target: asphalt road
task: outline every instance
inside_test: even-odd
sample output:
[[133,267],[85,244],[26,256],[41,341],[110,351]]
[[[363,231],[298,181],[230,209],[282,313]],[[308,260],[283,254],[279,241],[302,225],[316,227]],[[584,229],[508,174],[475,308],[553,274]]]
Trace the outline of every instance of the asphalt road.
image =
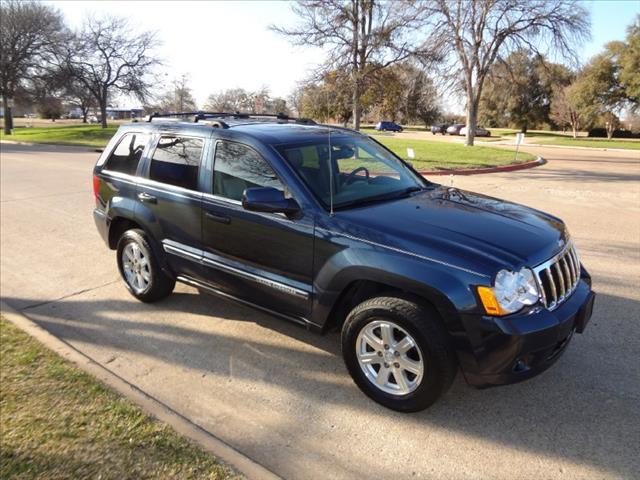
[[[118,278],[114,253],[106,249],[93,226],[90,171],[98,155],[82,149],[1,144],[1,293],[4,300],[46,329],[276,473],[287,478],[431,478],[440,479],[515,478],[640,478],[640,153],[555,149],[528,149],[551,160],[545,166],[525,171],[453,178],[454,185],[517,201],[556,214],[567,222],[598,293],[594,316],[585,334],[576,336],[562,358],[545,374],[525,383],[480,391],[466,386],[459,375],[450,392],[430,410],[410,415],[391,412],[368,400],[352,383],[340,358],[337,335],[320,336],[253,310],[179,286],[174,295],[159,304],[145,305],[131,298]],[[449,177],[438,177],[439,182],[450,183]]]

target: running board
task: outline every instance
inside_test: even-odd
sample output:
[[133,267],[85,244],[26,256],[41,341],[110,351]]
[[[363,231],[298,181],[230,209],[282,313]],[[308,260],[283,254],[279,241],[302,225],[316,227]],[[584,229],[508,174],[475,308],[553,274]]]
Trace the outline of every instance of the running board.
[[273,315],[304,326],[309,329],[316,329],[320,328],[312,322],[302,317],[296,317],[284,314],[253,303],[230,294],[226,293],[207,284],[184,275],[178,275],[175,280],[196,288],[201,289],[213,294],[262,311],[269,314]]

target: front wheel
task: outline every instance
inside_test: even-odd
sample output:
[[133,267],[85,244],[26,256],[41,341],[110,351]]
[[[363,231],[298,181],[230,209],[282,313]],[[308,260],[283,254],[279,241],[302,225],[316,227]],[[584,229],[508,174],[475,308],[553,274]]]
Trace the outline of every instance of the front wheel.
[[349,313],[342,330],[342,352],[347,368],[355,382],[364,393],[377,402],[394,410],[408,412],[423,410],[431,405],[448,390],[456,374],[457,364],[449,339],[436,310],[432,307],[399,297],[375,297],[360,304]]
[[127,288],[132,295],[143,302],[153,302],[168,296],[173,290],[175,286],[175,280],[171,278],[161,270],[143,231],[139,229],[132,229],[125,232],[120,239],[117,246],[117,257],[119,270]]

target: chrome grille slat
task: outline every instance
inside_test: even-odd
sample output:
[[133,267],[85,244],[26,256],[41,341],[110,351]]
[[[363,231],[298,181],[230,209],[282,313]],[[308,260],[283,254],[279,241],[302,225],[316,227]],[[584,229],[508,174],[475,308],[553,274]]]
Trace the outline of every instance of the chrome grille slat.
[[546,262],[545,262],[534,269],[540,290],[543,303],[548,309],[552,310],[556,308],[573,293],[579,283],[580,277],[580,265],[576,250],[572,242],[569,242],[561,252]]
[[568,252],[568,253],[565,258],[568,258],[567,262],[569,265],[569,267],[571,275],[571,283],[573,286],[576,282],[578,277],[577,277],[575,265],[571,252]]
[[561,267],[560,268],[560,263],[561,259],[560,259],[550,267],[555,269],[559,283],[560,289],[560,294],[559,301],[563,300],[565,296],[566,291],[565,286],[565,284]]
[[560,263],[563,269],[565,277],[565,284],[567,287],[567,292],[570,292],[573,285],[573,283],[568,266],[568,264],[567,255],[565,254],[561,259],[559,263]]
[[550,269],[544,269],[544,271],[548,278],[549,282],[551,286],[551,292],[553,297],[553,301],[552,305],[555,305],[558,301],[558,295],[556,286],[551,273]]

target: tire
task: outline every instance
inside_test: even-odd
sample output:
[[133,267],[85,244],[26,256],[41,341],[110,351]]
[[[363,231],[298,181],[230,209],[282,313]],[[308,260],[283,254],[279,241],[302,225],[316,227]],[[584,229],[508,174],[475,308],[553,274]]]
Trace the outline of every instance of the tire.
[[[400,412],[414,412],[428,408],[449,389],[457,372],[457,362],[450,340],[437,312],[433,307],[400,297],[380,296],[368,300],[355,307],[348,315],[342,329],[342,353],[346,366],[354,381],[365,394],[381,405]],[[391,340],[387,346],[384,340],[383,327]],[[376,384],[376,379],[385,379],[389,380],[383,385]],[[407,348],[412,342],[406,341],[405,335],[413,342],[413,347]],[[376,341],[369,343],[374,336]],[[373,342],[378,346],[372,347]]]
[[139,229],[132,229],[125,232],[120,238],[117,245],[117,256],[118,268],[128,290],[134,297],[143,302],[150,303],[164,298],[171,294],[175,286],[175,280],[167,275],[159,266],[143,230]]

